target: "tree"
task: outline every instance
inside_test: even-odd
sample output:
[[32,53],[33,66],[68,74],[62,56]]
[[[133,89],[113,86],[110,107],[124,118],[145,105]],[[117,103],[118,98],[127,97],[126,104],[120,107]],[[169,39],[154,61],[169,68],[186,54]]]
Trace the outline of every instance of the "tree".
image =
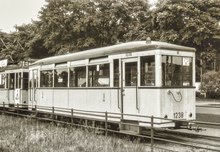
[[219,19],[216,13],[217,10],[220,14],[220,3],[215,0],[210,1],[208,0],[202,0],[192,1],[188,0],[176,1],[172,0],[166,1],[161,0],[158,4],[156,9],[152,11],[148,19],[151,21],[151,26],[149,29],[149,21],[144,24],[141,28],[145,30],[146,35],[150,36],[156,40],[165,41],[177,44],[185,45],[190,46],[197,48],[198,52],[203,52],[208,48],[212,47],[212,43],[214,38],[216,34],[220,34]]
[[148,8],[146,1],[142,0],[132,0],[128,1],[118,0],[97,0],[75,1],[68,0],[68,1],[59,0],[57,1],[49,1],[45,8],[44,7],[40,13],[40,20],[37,24],[38,27],[39,39],[43,40],[44,47],[54,54],[62,54],[67,53],[70,51],[77,51],[92,48],[100,47],[109,45],[117,43],[118,41],[123,42],[127,40],[125,35],[132,29],[137,27],[137,25],[145,19],[145,13]]
[[[148,15],[145,23],[142,23],[135,31],[131,31],[131,39],[146,39],[146,37],[151,37],[152,40],[166,41],[171,43],[193,47],[197,49],[196,55],[199,64],[202,58],[204,67],[215,60],[217,51],[220,51],[215,42],[216,38],[220,36],[220,0],[180,0],[159,0],[156,8],[147,13]],[[140,33],[142,34],[135,34]],[[197,65],[200,66],[200,64]]]
[[11,35],[3,32],[1,32],[0,35],[0,51],[1,49],[0,54],[0,59],[9,59],[9,62],[14,62],[14,60],[12,56],[12,53],[9,51],[13,50],[11,48],[14,46],[10,43],[12,43]]
[[3,59],[9,59],[9,61],[13,63],[17,63],[21,61],[26,61],[30,58],[40,58],[48,56],[48,52],[39,41],[40,40],[36,40],[37,35],[36,31],[36,27],[34,23],[30,24],[18,26],[15,27],[17,31],[9,34],[5,33],[0,33],[1,42],[0,43],[0,58]]

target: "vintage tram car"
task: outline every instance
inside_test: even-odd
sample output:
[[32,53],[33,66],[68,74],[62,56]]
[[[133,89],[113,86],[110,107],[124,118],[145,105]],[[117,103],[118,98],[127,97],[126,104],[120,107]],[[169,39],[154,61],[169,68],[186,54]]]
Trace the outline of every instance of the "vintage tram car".
[[7,62],[7,60],[2,60],[0,62],[6,64],[0,68],[0,104],[3,105],[3,103],[8,106],[14,107],[15,105],[19,105],[22,107],[27,107],[28,105],[28,80],[29,74],[28,63],[26,62],[22,62],[18,64],[12,64],[8,65],[3,62]]
[[[122,43],[107,47],[99,48],[63,55],[45,58],[34,62],[29,68],[29,96],[28,103],[33,106],[44,106],[66,108],[71,108],[83,110],[106,112],[121,113],[122,117],[119,121],[129,121],[134,122],[141,126],[148,126],[149,118],[138,117],[138,115],[151,116],[179,120],[195,120],[195,49],[188,47],[171,44],[163,42],[149,41],[134,41],[132,42]],[[158,119],[155,126],[162,127],[175,127],[175,122]],[[137,115],[137,117],[132,117],[124,114],[130,114]]]

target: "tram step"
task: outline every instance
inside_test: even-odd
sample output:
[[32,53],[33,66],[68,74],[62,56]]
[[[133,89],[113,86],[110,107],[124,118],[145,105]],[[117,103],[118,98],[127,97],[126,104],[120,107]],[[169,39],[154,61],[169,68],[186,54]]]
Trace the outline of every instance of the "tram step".
[[120,133],[128,135],[139,135],[139,133],[134,131],[128,130],[120,130]]
[[133,132],[137,134],[141,133],[140,132],[140,130],[139,123],[136,121],[122,120],[120,126],[120,130],[122,131]]

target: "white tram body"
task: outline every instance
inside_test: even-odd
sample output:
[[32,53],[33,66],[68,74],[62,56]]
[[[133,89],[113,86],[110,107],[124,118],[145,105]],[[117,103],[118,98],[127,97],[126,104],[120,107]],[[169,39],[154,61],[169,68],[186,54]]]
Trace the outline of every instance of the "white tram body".
[[29,72],[28,67],[17,66],[11,65],[13,66],[8,66],[2,69],[2,70],[0,73],[0,104],[3,105],[3,103],[4,103],[10,106],[14,106],[18,104],[23,106],[27,106],[28,104],[28,80]]
[[[33,63],[29,68],[29,80],[30,84],[29,91],[29,103],[33,105],[67,108],[71,108],[83,110],[106,112],[151,116],[171,119],[190,120],[195,120],[195,49],[193,48],[176,45],[163,42],[149,41],[151,42],[141,41],[132,41],[134,42],[123,43],[107,47],[94,49],[58,56],[51,57],[39,60]],[[147,126],[148,124],[143,122],[151,120],[149,118],[125,116],[124,115],[120,121],[126,120],[135,121],[141,126]],[[158,119],[155,126],[162,127],[172,127],[176,124],[167,121]]]

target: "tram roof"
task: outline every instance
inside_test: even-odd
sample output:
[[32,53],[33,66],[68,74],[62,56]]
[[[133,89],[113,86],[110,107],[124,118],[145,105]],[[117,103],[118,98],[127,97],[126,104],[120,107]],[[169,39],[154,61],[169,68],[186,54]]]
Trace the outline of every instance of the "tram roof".
[[114,54],[126,53],[133,52],[148,50],[161,49],[173,50],[182,51],[194,52],[196,51],[195,48],[178,45],[168,43],[164,42],[154,41],[131,41],[133,42],[120,43],[115,45],[104,47],[87,50],[73,53],[68,54],[64,55],[55,56],[42,59],[39,60],[33,63],[32,65],[36,65],[38,64],[43,65],[47,64],[60,63],[70,61],[82,60],[85,59],[102,57]]
[[12,65],[10,65],[6,67],[0,68],[0,72],[3,72],[13,70],[21,70],[22,71],[24,69],[28,69],[28,66]]

